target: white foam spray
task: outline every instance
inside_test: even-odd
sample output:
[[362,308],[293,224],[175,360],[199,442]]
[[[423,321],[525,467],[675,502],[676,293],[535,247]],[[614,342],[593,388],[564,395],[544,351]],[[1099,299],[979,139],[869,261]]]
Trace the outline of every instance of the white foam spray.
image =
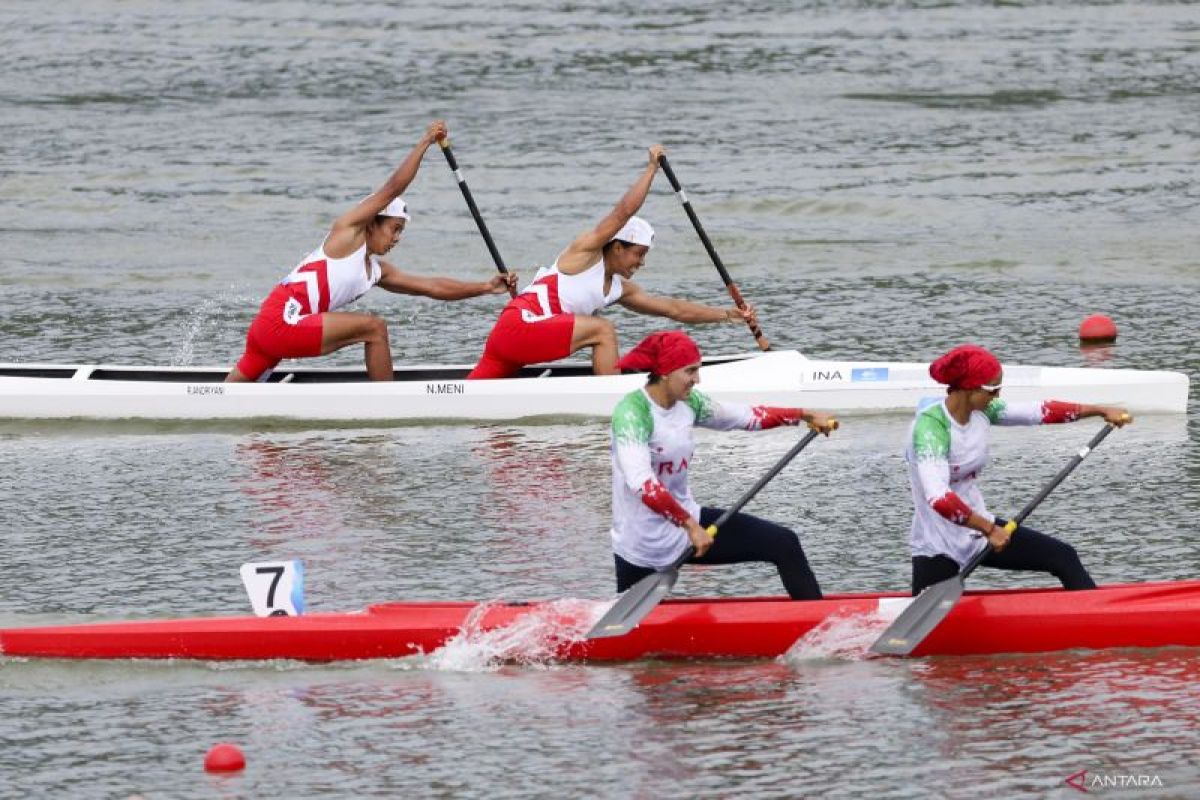
[[495,671],[506,665],[545,667],[559,663],[572,645],[584,641],[587,633],[613,603],[576,599],[564,599],[531,605],[527,613],[519,615],[508,625],[485,629],[480,625],[490,610],[503,603],[493,601],[474,607],[459,632],[442,646],[430,653],[402,660],[403,667],[459,672],[476,672]]
[[782,662],[788,664],[819,660],[862,661],[870,657],[869,647],[891,623],[894,616],[875,611],[866,613],[832,614],[797,640],[781,658]]

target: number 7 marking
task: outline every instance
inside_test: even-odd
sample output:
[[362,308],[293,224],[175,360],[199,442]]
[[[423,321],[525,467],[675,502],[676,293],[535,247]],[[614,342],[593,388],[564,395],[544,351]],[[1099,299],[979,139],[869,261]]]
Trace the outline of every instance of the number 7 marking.
[[274,577],[269,588],[267,598],[267,608],[274,608],[274,598],[276,589],[280,580],[284,574],[285,568],[281,566],[274,566],[272,567],[258,567],[255,573],[260,574],[274,573]]

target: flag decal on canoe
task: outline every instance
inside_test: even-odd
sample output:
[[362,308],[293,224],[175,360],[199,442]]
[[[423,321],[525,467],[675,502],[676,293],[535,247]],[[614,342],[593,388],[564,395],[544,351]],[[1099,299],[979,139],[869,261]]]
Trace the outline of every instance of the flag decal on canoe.
[[851,373],[851,382],[870,382],[887,381],[889,378],[889,368],[885,367],[879,367],[875,368],[852,368]]

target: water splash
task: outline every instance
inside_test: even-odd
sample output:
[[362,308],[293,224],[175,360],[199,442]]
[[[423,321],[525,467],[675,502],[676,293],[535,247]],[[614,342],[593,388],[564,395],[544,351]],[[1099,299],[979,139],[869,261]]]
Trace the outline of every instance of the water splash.
[[797,665],[803,662],[821,660],[862,661],[870,658],[869,647],[892,622],[894,615],[877,611],[866,613],[832,614],[796,641],[780,659],[784,664]]
[[223,321],[221,313],[223,308],[221,298],[207,298],[191,308],[177,335],[177,346],[170,358],[170,366],[180,367],[191,365],[194,354],[195,342],[208,335]]
[[[202,299],[191,307],[186,316],[178,325],[174,337],[177,344],[170,358],[170,367],[192,366],[197,342],[206,348],[221,339],[221,335],[231,327],[238,329],[245,325],[243,321],[233,321],[238,315],[231,310],[257,307],[262,298],[246,294],[233,285]],[[202,358],[212,358],[208,353],[201,353]]]
[[529,667],[547,667],[561,661],[571,646],[584,640],[587,633],[613,603],[568,598],[534,605],[507,625],[485,629],[482,624],[490,611],[503,602],[493,601],[476,606],[468,616],[459,632],[441,647],[431,653],[403,660],[403,666],[454,672],[490,672],[512,664]]

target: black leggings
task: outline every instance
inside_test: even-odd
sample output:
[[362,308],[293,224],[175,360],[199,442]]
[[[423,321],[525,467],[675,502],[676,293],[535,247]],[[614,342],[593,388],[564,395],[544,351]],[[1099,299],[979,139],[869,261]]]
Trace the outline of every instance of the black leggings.
[[[790,529],[748,514],[737,513],[721,528],[712,545],[703,557],[689,559],[688,564],[728,564],[755,561],[771,562],[775,565],[790,597],[796,600],[822,599],[821,591],[796,534]],[[615,554],[617,591],[622,593],[643,577],[655,573],[656,569],[634,565]],[[716,521],[724,511],[720,509],[703,507],[698,521],[704,528]]]
[[[1000,569],[1048,572],[1058,578],[1065,589],[1072,590],[1095,589],[1096,585],[1082,564],[1074,548],[1065,542],[1025,526],[1019,526],[1013,534],[1008,546],[1000,553],[991,552],[983,561],[981,565]],[[958,574],[960,567],[953,559],[943,555],[932,557],[912,556],[912,592],[914,596],[929,586]],[[1007,521],[997,517],[996,524],[1003,526]]]

